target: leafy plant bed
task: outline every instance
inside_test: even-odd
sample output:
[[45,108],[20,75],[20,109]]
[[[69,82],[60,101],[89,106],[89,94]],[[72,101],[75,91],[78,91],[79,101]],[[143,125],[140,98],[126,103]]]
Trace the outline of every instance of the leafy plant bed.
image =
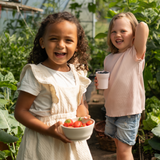
[[155,150],[149,145],[148,141],[155,136],[153,134],[151,131],[144,131],[144,129],[142,134],[141,130],[142,132],[141,128],[140,130],[136,140],[136,144],[133,147],[133,152],[134,160],[156,160],[158,159],[154,158],[156,153],[157,154],[160,154],[160,151]]

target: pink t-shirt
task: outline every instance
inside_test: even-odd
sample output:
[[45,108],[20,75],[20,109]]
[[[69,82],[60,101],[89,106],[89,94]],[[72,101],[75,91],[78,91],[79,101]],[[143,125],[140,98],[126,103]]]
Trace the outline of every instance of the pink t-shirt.
[[105,102],[106,114],[111,117],[116,117],[130,115],[141,113],[145,108],[145,94],[143,78],[143,71],[145,63],[144,56],[145,58],[145,53],[141,59],[136,58],[136,51],[134,46],[130,47],[126,51],[122,53],[112,54],[112,53],[107,56],[106,57],[104,61],[104,70],[110,72],[110,77],[108,87],[109,88],[104,91]]

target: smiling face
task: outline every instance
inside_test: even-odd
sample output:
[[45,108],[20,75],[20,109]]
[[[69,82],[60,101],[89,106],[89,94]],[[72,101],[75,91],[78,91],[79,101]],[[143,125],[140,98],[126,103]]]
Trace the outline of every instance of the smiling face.
[[68,69],[67,62],[74,54],[76,50],[77,52],[77,41],[78,43],[77,34],[77,28],[75,24],[65,20],[63,20],[63,21],[51,24],[50,24],[46,27],[45,32],[42,38],[40,38],[40,43],[41,47],[45,49],[48,56],[48,59],[42,63],[44,64],[44,65],[55,70],[63,71],[67,71]]
[[133,45],[133,39],[134,39],[132,27],[130,22],[128,18],[124,17],[117,19],[113,22],[113,26],[111,30],[111,34],[110,36],[112,44],[117,48],[120,53],[125,51],[130,47]]

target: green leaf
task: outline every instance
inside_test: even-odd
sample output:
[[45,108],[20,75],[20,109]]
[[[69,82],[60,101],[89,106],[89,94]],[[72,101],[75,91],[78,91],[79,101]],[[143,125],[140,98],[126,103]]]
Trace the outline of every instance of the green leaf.
[[2,81],[4,82],[0,82],[0,87],[7,87],[11,89],[12,90],[17,90],[17,87],[13,84],[11,84],[7,81]]
[[8,132],[10,132],[12,127],[17,127],[19,124],[19,122],[17,122],[13,115],[7,113],[9,112],[6,110],[1,110],[0,108],[0,128],[3,129],[8,129]]
[[152,129],[151,132],[156,136],[160,138],[160,123],[159,125]]
[[156,2],[152,2],[150,3],[142,2],[142,0],[139,4],[139,6],[146,8],[144,9],[149,8],[155,8],[156,6]]
[[88,4],[88,8],[89,12],[95,13],[96,11],[96,4],[95,4],[91,2],[89,3]]
[[9,156],[11,156],[11,151],[9,150],[3,150],[3,151],[5,154],[6,158]]
[[0,151],[0,160],[2,159],[2,160],[6,158],[8,157],[6,157],[4,152]]
[[159,138],[155,136],[151,139],[149,140],[148,141],[148,142],[151,146],[153,149],[158,150],[160,151],[160,138]]
[[14,128],[18,126],[19,126],[19,122],[15,119],[14,115],[10,114],[8,116],[8,122],[11,128],[14,127]]
[[156,117],[158,116],[152,115],[154,113],[150,112],[152,113],[148,113],[147,118],[144,120],[143,121],[144,128],[142,129],[147,130],[151,130],[155,127],[160,123],[160,118]]
[[0,93],[0,98],[4,98],[5,97],[1,94]]
[[79,117],[78,121],[82,121],[82,119],[83,118]]
[[129,0],[129,3],[137,3],[137,0]]
[[134,15],[136,16],[137,20],[142,21],[146,21],[146,17],[141,13],[135,13]]
[[109,4],[109,8],[115,7],[117,3],[118,2],[110,2]]
[[157,53],[154,57],[159,61],[160,61],[160,55],[158,54]]
[[8,103],[8,100],[2,99],[0,99],[0,104],[4,105]]
[[12,143],[18,141],[18,138],[9,134],[2,130],[0,130],[0,141],[6,143]]
[[154,23],[158,23],[159,17],[159,15],[157,15],[157,17],[156,15],[150,24],[151,25],[156,24]]
[[95,37],[95,39],[99,39],[107,37],[107,33],[98,33]]
[[153,78],[151,71],[149,67],[145,67],[144,72],[144,81],[145,89],[148,85],[148,81],[152,80]]
[[25,126],[24,126],[20,123],[19,122],[19,126],[15,128],[12,128],[12,133],[13,131],[14,135],[17,135],[15,136],[19,138],[24,134],[25,128]]
[[82,4],[75,3],[71,3],[69,8],[73,10],[74,8],[76,11],[76,8],[81,8]]
[[8,119],[8,111],[6,110],[1,110],[0,108],[0,128],[3,129],[8,129],[10,132],[11,129],[7,119]]
[[15,81],[13,74],[11,72],[7,72],[9,73],[4,76],[4,81],[8,81],[13,82]]
[[154,97],[148,98],[146,100],[145,109],[147,113],[157,111],[158,114],[159,111],[157,110],[160,110],[160,101],[157,97],[153,96]]
[[157,81],[160,82],[160,65],[157,70],[156,77]]
[[107,13],[107,17],[105,18],[113,18],[117,13],[114,11],[110,9]]

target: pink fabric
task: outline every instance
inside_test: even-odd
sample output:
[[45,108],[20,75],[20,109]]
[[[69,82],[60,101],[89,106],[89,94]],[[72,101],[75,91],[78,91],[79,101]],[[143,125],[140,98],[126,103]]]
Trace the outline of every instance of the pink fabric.
[[134,46],[122,53],[112,54],[112,53],[107,56],[106,57],[104,61],[104,70],[110,72],[110,76],[108,90],[107,88],[104,92],[105,102],[106,114],[111,117],[116,117],[135,114],[141,113],[145,108],[145,95],[143,77],[143,72],[145,61],[144,59],[145,55],[145,53],[141,59],[136,58],[136,51]]

